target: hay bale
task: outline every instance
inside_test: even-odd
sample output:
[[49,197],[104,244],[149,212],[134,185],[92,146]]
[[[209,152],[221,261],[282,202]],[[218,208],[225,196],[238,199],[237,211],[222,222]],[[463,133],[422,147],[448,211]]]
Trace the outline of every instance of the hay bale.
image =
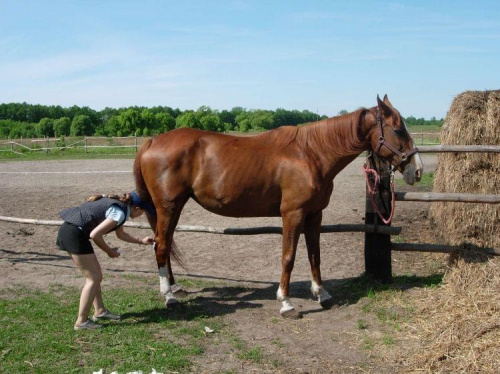
[[[424,291],[421,298],[415,300],[416,313],[419,317],[411,330],[414,334],[413,338],[419,341],[420,348],[408,355],[404,360],[409,372],[448,373],[498,373],[500,365],[500,295],[497,291],[500,287],[500,270],[498,261],[478,258],[477,250],[463,249],[454,267],[449,270],[442,285],[439,290]],[[477,260],[484,261],[477,264]]]
[[[441,144],[446,145],[500,145],[500,90],[495,91],[471,91],[465,92],[456,97],[451,106],[446,118],[441,134]],[[500,205],[455,203],[446,203],[439,202],[430,204],[430,217],[444,243],[453,245],[470,244],[482,247],[500,248],[500,236],[498,232],[500,220]],[[474,153],[447,153],[438,155],[438,165],[434,180],[434,192],[489,194],[500,194],[500,154]]]

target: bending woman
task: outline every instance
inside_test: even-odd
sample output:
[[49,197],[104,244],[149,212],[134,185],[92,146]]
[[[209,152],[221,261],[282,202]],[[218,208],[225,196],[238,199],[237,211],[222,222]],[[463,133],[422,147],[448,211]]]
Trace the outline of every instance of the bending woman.
[[[78,269],[82,272],[86,281],[81,293],[78,316],[74,326],[74,330],[91,329],[97,329],[103,326],[94,322],[100,319],[119,320],[120,316],[109,312],[104,306],[101,289],[102,275],[101,267],[95,254],[90,239],[110,257],[115,258],[120,256],[119,248],[112,248],[104,241],[104,235],[114,231],[119,239],[130,243],[141,244],[150,244],[154,242],[153,237],[135,237],[124,231],[123,224],[130,218],[136,218],[142,215],[145,209],[150,209],[148,205],[144,204],[135,191],[120,196],[116,195],[112,196],[97,195],[89,197],[85,203],[78,207],[69,208],[60,212],[60,216],[64,221],[59,230],[56,243],[60,249],[68,252]],[[94,320],[89,319],[90,308],[94,305]]]

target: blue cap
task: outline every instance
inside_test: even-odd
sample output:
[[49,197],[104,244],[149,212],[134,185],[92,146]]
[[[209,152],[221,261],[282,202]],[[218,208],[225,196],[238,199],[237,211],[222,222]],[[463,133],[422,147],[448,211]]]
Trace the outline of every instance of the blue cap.
[[156,215],[156,211],[154,206],[151,202],[147,201],[145,201],[138,195],[136,191],[132,191],[131,194],[131,204],[135,206],[137,206],[146,211],[150,214],[152,215]]

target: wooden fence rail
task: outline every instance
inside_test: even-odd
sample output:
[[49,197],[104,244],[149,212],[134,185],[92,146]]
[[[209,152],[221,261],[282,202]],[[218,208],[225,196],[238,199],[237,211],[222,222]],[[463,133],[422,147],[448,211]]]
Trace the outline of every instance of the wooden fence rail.
[[[181,232],[199,232],[215,234],[232,235],[246,235],[269,234],[282,234],[282,227],[274,226],[253,227],[243,228],[217,228],[206,226],[200,226],[180,225],[176,227],[176,231]],[[354,224],[340,224],[336,225],[325,225],[321,226],[321,233],[348,232],[361,232],[382,233],[385,235],[398,235],[402,232],[402,227],[382,227],[374,225]],[[15,223],[55,226],[59,226],[64,222],[60,220],[52,220],[32,219],[20,218],[5,216],[0,216],[0,221]],[[150,229],[149,223],[126,222],[125,226],[142,229]]]
[[452,202],[473,203],[500,204],[500,195],[477,194],[455,193],[445,193],[423,192],[395,192],[395,201],[411,201],[434,202]]
[[418,146],[419,152],[422,153],[427,153],[460,152],[488,153],[500,153],[500,146],[496,145],[432,145],[428,146]]

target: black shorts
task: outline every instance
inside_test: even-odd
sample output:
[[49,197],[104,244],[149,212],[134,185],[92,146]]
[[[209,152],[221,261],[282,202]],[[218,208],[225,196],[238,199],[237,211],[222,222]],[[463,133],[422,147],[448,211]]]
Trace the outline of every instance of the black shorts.
[[85,233],[76,225],[64,222],[61,226],[58,232],[56,243],[60,250],[66,251],[73,254],[91,254],[95,252],[90,241]]

